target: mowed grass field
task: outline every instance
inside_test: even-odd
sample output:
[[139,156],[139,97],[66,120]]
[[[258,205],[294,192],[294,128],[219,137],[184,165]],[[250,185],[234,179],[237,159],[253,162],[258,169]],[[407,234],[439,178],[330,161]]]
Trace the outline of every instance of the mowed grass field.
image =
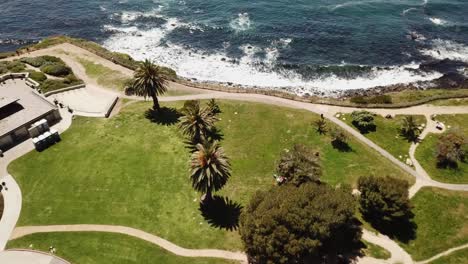
[[416,231],[416,238],[406,244],[400,243],[415,260],[424,260],[452,248],[468,243],[468,192],[462,192],[450,191],[434,188],[425,187],[418,192],[412,199],[412,203],[414,206],[413,212],[415,216],[414,220],[417,226]]
[[238,262],[212,258],[193,258],[177,256],[157,246],[142,240],[125,235],[108,233],[81,232],[83,233],[52,233],[34,234],[8,242],[7,248],[11,249],[18,248],[29,248],[32,244],[32,249],[47,252],[50,246],[56,247],[56,255],[72,263],[83,264],[130,264],[153,263],[176,264],[233,264]]
[[[374,118],[374,122],[376,126],[376,130],[364,134],[364,136],[368,138],[378,145],[386,150],[395,157],[404,163],[409,156],[409,149],[412,142],[407,140],[406,138],[401,135],[400,131],[403,120],[405,116],[403,115],[398,115],[391,119],[387,119],[380,115],[376,115]],[[341,114],[340,119],[355,129],[358,130],[352,123],[351,114]],[[419,125],[426,125],[426,118],[421,115],[413,116]]]
[[[210,226],[201,215],[199,208],[199,194],[192,190],[189,180],[188,153],[183,138],[176,125],[163,125],[152,122],[145,117],[145,111],[151,107],[151,103],[138,102],[127,106],[116,116],[110,119],[102,119],[78,117],[74,120],[71,128],[62,135],[63,141],[40,153],[33,151],[10,164],[9,170],[19,183],[23,194],[23,207],[18,225],[79,224],[110,224],[134,227],[160,236],[186,248],[215,248],[237,250],[242,248],[238,232],[221,230]],[[268,188],[274,184],[273,174],[280,153],[298,143],[309,145],[320,152],[323,170],[323,181],[334,185],[341,183],[355,184],[358,177],[363,175],[392,176],[413,181],[411,177],[366,146],[354,139],[350,139],[351,152],[342,152],[333,148],[328,135],[318,135],[311,123],[319,117],[309,112],[253,103],[222,101],[220,105],[223,112],[218,126],[224,135],[222,143],[232,163],[232,176],[220,194],[244,206],[256,190]],[[170,107],[182,107],[182,102],[163,105]]]
[[[463,162],[458,162],[458,168],[442,168],[437,166],[436,153],[438,139],[440,138],[441,134],[429,134],[421,143],[419,147],[416,150],[416,157],[421,165],[434,180],[451,183],[468,183],[468,159]],[[461,115],[440,115],[436,116],[436,120],[445,124],[448,131],[453,130],[457,131],[462,134],[468,139],[468,115]]]

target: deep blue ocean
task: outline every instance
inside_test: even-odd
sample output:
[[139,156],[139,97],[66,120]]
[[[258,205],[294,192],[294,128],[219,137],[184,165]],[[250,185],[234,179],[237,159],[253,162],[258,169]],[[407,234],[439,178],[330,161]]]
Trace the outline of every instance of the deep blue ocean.
[[468,62],[468,0],[368,0],[358,1],[334,0],[86,0],[1,0],[0,5],[0,51],[13,50],[20,45],[36,42],[45,37],[60,34],[84,38],[95,41],[114,51],[126,52],[138,59],[150,58],[159,63],[176,69],[179,75],[204,81],[230,82],[259,87],[284,87],[300,94],[316,90],[323,91],[365,88],[435,79],[441,76],[440,72],[418,70],[420,64],[435,59],[448,59]]

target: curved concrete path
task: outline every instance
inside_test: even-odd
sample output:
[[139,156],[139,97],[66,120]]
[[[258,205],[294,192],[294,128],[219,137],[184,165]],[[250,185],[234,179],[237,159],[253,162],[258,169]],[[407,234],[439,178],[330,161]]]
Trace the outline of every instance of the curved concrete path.
[[176,255],[187,257],[198,257],[219,258],[247,262],[247,258],[245,254],[240,252],[232,252],[223,250],[209,249],[188,249],[181,247],[155,235],[136,229],[130,227],[107,225],[53,225],[49,226],[33,226],[19,227],[15,229],[11,237],[11,239],[19,238],[28,235],[38,233],[65,232],[103,232],[123,234],[138,238],[159,246],[160,247]]
[[69,262],[63,259],[53,255],[46,253],[38,251],[18,249],[19,250],[7,250],[0,253],[0,263],[11,264],[70,264]]

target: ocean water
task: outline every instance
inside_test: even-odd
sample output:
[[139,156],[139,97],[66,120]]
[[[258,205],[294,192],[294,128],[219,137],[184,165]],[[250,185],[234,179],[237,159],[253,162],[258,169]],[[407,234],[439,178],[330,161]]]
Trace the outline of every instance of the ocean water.
[[210,81],[286,90],[301,94],[318,92],[326,94],[330,92],[431,80],[443,76],[441,72],[419,70],[419,64],[436,59],[448,59],[468,63],[468,0],[366,0],[358,1],[334,0],[146,0],[2,0],[0,6],[0,51],[13,50],[19,46],[37,41],[46,36],[61,34],[93,40],[112,50],[128,53],[137,59],[151,58],[160,64],[174,68],[179,75],[199,81]]

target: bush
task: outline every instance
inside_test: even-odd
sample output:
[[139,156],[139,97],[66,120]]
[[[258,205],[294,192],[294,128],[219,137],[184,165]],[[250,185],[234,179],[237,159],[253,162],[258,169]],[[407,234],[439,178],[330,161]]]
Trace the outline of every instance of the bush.
[[77,78],[74,74],[70,73],[72,74],[67,75],[63,81],[66,85],[67,84],[71,85],[76,84],[81,82],[81,80]]
[[13,61],[6,61],[0,62],[0,67],[4,68],[5,69],[6,67],[7,72],[17,73],[20,72],[24,72],[26,68],[26,65],[23,63],[17,60]]
[[392,104],[392,100],[391,96],[387,95],[378,95],[376,96],[371,96],[367,97],[363,96],[356,96],[351,98],[350,100],[352,103],[359,104]]
[[56,80],[48,79],[42,83],[39,88],[42,93],[44,93],[60,89],[70,86],[66,84],[61,80]]
[[68,67],[62,64],[58,64],[56,63],[54,64],[47,64],[43,65],[40,69],[42,72],[53,76],[62,77],[66,76],[72,73],[71,69]]
[[44,73],[36,71],[31,71],[29,75],[29,79],[30,78],[37,82],[41,83],[45,81],[46,79],[47,81],[47,77]]
[[280,178],[279,183],[289,183],[298,186],[305,183],[310,182],[320,182],[321,171],[320,162],[319,156],[317,152],[310,148],[299,144],[295,145],[291,151],[286,151],[282,153],[279,161],[277,167],[277,173]]
[[377,177],[372,176],[368,177],[360,177],[358,181],[358,188],[361,193],[359,201],[360,205],[360,210],[365,220],[371,223],[373,227],[377,229],[383,233],[393,237],[397,237],[402,240],[411,239],[414,235],[414,225],[412,222],[413,215],[408,192],[409,184],[407,181],[390,177]]
[[352,119],[353,119],[352,123],[362,132],[360,133],[367,133],[367,132],[375,129],[374,118],[374,114],[367,111],[353,111],[351,115]]
[[26,57],[19,59],[23,62],[37,68],[41,67],[47,64],[60,64],[65,65],[65,63],[60,58],[52,56],[44,55],[46,56],[32,57]]
[[457,161],[464,161],[466,157],[468,149],[468,140],[460,133],[452,131],[440,136],[438,143],[436,151],[437,165],[444,168],[449,167],[458,167]]
[[349,257],[360,248],[361,228],[354,215],[356,203],[349,188],[332,188],[326,185],[308,183],[297,187],[290,185],[274,187],[268,191],[257,192],[252,198],[250,202],[241,215],[239,231],[250,263],[321,263],[328,258],[337,260],[341,256]]

